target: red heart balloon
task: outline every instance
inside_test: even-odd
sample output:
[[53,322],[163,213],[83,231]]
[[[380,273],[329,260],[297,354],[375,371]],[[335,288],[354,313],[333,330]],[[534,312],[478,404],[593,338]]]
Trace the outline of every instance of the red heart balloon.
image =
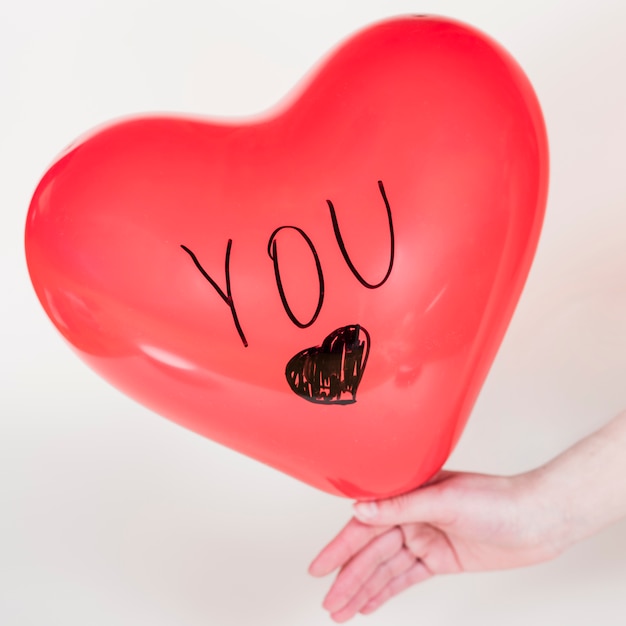
[[529,82],[513,59],[498,45],[472,28],[440,18],[410,17],[380,23],[352,37],[329,58],[291,102],[262,119],[239,123],[216,123],[201,118],[151,117],[126,120],[97,130],[70,146],[46,173],[33,196],[26,228],[26,250],[30,275],[40,301],[57,328],[93,369],[134,399],[178,423],[326,491],[355,498],[385,497],[410,490],[430,478],[443,464],[458,439],[509,322],[526,277],[539,236],[547,192],[547,142],[540,108]]

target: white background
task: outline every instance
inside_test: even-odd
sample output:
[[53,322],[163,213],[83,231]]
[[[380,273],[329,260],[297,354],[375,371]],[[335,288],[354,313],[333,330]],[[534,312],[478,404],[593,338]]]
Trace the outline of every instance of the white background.
[[[27,0],[0,4],[0,623],[4,625],[227,626],[317,626],[331,623],[319,606],[329,582],[310,579],[305,571],[310,560],[349,517],[350,503],[315,490],[186,431],[146,411],[97,378],[67,348],[41,310],[28,279],[23,252],[23,227],[31,193],[50,161],[73,137],[109,118],[142,111],[176,111],[225,116],[255,113],[275,103],[321,55],[354,30],[385,17],[403,13],[435,13],[463,19],[492,35],[513,53],[533,81],[545,112],[551,144],[552,176],[547,217],[536,261],[514,320],[450,467],[503,474],[525,470],[543,462],[626,407],[626,4],[620,0],[460,1],[222,0],[159,2],[144,0]],[[621,523],[580,545],[552,563],[524,570],[437,578],[407,592],[373,616],[356,620],[373,625],[623,625],[626,607],[626,523]]]

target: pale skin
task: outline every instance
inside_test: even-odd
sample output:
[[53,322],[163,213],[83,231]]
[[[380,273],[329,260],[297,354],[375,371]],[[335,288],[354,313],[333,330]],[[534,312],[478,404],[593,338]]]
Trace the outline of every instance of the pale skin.
[[426,486],[405,495],[376,502],[357,502],[354,507],[354,517],[312,562],[309,571],[314,577],[340,570],[322,604],[335,622],[345,622],[358,613],[368,614],[402,591],[435,575],[522,567],[553,559],[571,546],[626,516],[626,410],[598,431],[581,441],[545,465],[529,472],[509,477],[443,471]]

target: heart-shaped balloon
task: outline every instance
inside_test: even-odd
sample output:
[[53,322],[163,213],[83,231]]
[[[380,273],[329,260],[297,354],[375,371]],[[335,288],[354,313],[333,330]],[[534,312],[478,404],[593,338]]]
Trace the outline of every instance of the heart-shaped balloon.
[[358,33],[335,51],[290,101],[265,117],[247,122],[217,123],[203,118],[145,117],[121,121],[94,131],[67,148],[44,176],[32,199],[26,230],[27,263],[37,295],[56,327],[92,368],[125,393],[175,422],[328,492],[358,498],[388,497],[421,485],[442,466],[459,437],[507,327],[529,269],[539,235],[547,193],[547,142],[541,112],[530,84],[514,60],[501,47],[476,30],[450,20],[417,16],[386,21]]

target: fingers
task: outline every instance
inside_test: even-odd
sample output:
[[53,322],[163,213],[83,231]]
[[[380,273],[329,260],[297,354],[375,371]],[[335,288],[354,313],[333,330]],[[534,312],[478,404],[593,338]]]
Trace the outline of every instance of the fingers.
[[359,502],[354,505],[355,517],[364,524],[375,525],[393,525],[414,522],[447,523],[454,517],[449,503],[449,499],[445,497],[445,491],[441,487],[445,480],[445,476],[442,481],[421,488],[409,493],[385,500],[374,502]]
[[409,587],[424,581],[431,577],[432,573],[427,568],[422,561],[418,560],[413,562],[412,566],[389,581],[379,592],[360,608],[359,612],[363,614],[368,614],[373,612],[381,606],[385,602],[394,596],[400,593]]
[[320,553],[309,566],[309,573],[315,577],[325,576],[346,563],[372,540],[390,529],[383,527],[378,527],[366,525],[353,518],[340,532]]
[[331,613],[332,619],[337,622],[342,622],[346,621],[362,610],[381,594],[386,587],[397,577],[406,572],[415,566],[416,560],[407,549],[402,548],[399,552],[386,562],[380,564],[370,577],[348,601],[343,607]]
[[424,523],[403,525],[404,544],[414,556],[418,556],[432,574],[460,573],[463,569],[457,555],[456,550],[448,536],[439,529]]
[[403,533],[397,526],[376,538],[372,541],[355,556],[344,565],[332,586],[323,603],[324,608],[332,614],[337,612],[348,604],[370,580],[380,566],[384,563],[387,570],[386,564],[392,561],[403,550]]
[[315,576],[323,576],[340,567],[340,571],[323,603],[335,621],[345,621],[359,612],[366,613],[372,612],[387,600],[409,586],[422,581],[437,573],[462,571],[455,550],[442,527],[453,524],[458,517],[455,511],[455,493],[451,483],[462,475],[443,472],[427,485],[411,493],[376,502],[359,502],[355,504],[355,516],[321,552],[310,565],[309,572]]
[[461,570],[455,551],[444,533],[428,524],[419,523],[393,527],[373,540],[347,563],[339,573],[323,604],[335,621],[343,622],[360,612],[372,612],[388,599],[410,586],[423,581],[436,574],[456,573]]

